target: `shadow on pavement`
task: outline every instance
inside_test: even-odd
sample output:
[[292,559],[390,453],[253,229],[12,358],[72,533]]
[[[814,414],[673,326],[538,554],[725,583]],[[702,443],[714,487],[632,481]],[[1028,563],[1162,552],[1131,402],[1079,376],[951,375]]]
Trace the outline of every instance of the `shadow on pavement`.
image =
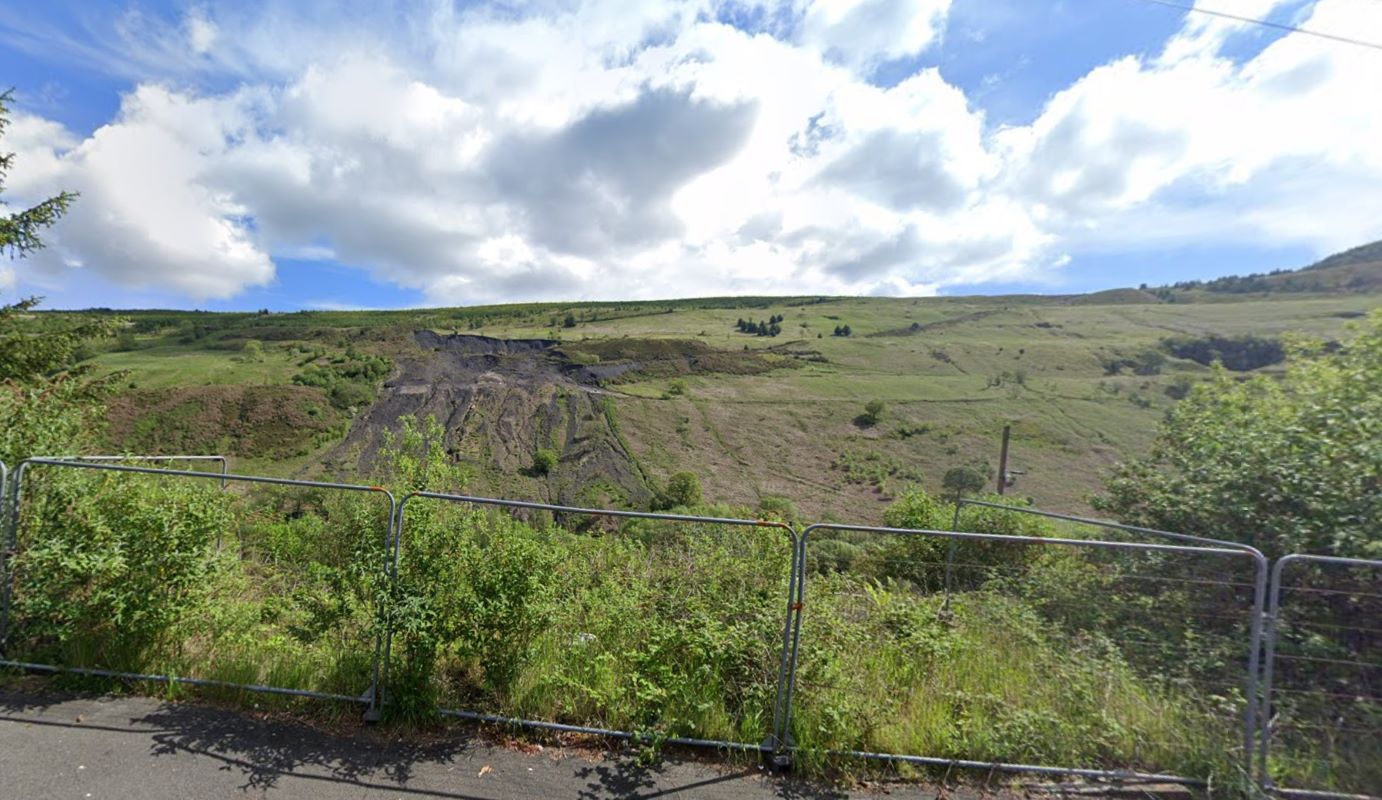
[[578,755],[528,755],[499,747],[472,728],[457,725],[431,735],[391,736],[387,729],[322,730],[294,719],[186,703],[169,703],[141,697],[108,697],[0,687],[0,724],[9,722],[46,727],[143,736],[150,740],[149,755],[156,759],[187,753],[220,763],[219,770],[242,776],[241,791],[294,790],[280,784],[286,779],[328,783],[407,796],[484,800],[493,796],[474,773],[483,764],[495,763],[489,786],[511,789],[536,767],[542,767],[541,789],[584,800],[697,796],[736,796],[741,793],[798,800],[838,800],[848,795],[829,787],[787,779],[765,779],[762,770],[754,766],[670,755],[662,761],[648,765],[632,754],[583,758]]

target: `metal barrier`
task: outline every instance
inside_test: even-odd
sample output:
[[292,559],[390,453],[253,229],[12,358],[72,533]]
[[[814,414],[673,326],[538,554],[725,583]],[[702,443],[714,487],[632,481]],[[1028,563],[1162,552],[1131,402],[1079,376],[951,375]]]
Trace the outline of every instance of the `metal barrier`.
[[[208,679],[166,674],[152,674],[95,668],[39,663],[13,658],[9,646],[11,615],[15,576],[7,559],[0,611],[0,665],[31,671],[70,673],[89,676],[154,681],[195,686],[244,689],[248,691],[354,702],[368,706],[369,713],[376,712],[379,681],[379,662],[384,634],[376,622],[374,636],[374,654],[370,667],[370,686],[362,695],[352,695],[272,686],[255,683]],[[14,470],[12,491],[9,498],[10,523],[5,550],[11,555],[18,554],[19,534],[23,522],[20,489],[25,472],[33,466],[155,476],[214,480],[232,482],[380,494],[388,499],[386,533],[382,540],[384,558],[394,539],[393,526],[397,504],[392,494],[382,487],[255,476],[162,469],[56,458],[30,458],[19,463]]]
[[[8,493],[9,489],[9,471],[7,465],[0,460],[0,586],[8,585],[9,553],[8,545],[10,533]],[[3,648],[3,636],[0,634],[0,648]],[[4,623],[0,620],[0,632],[2,632]],[[4,649],[0,649],[1,656]],[[5,590],[0,589],[0,594]]]
[[[1252,757],[1259,728],[1265,718],[1259,683],[1263,637],[1263,628],[1269,572],[1269,561],[1258,549],[1242,543],[1042,510],[963,498],[957,502],[952,529],[958,531],[962,511],[965,506],[987,508],[1113,530],[1144,536],[1152,536],[1194,545],[1237,550],[1248,554],[1253,558],[1255,565],[1253,592],[1253,606],[1250,629],[1249,655],[1245,681],[1246,703],[1244,726],[1244,772],[1251,777],[1253,769]],[[949,567],[947,567],[947,591],[949,586]],[[949,551],[953,556],[953,545]]]
[[220,463],[221,487],[225,488],[227,484],[225,477],[229,474],[229,466],[227,457],[221,455],[177,454],[173,455],[94,455],[50,456],[45,458],[81,461],[104,462],[194,462],[202,461]]
[[[1339,798],[1378,797],[1382,789],[1382,561],[1292,553],[1276,561],[1272,570],[1263,686],[1267,713],[1263,715],[1259,769],[1263,787],[1277,794],[1298,797]],[[1279,755],[1285,780],[1315,783],[1319,788],[1276,787],[1271,768],[1273,755]],[[1296,584],[1285,586],[1285,575],[1293,565],[1301,575]],[[1335,576],[1326,586],[1312,585],[1311,579],[1327,574]],[[1282,604],[1283,592],[1298,596],[1297,602]],[[1283,609],[1295,612],[1283,620]]]
[[[1368,798],[1382,760],[1382,698],[1376,678],[1382,671],[1382,629],[1370,621],[1382,618],[1382,561],[1296,554],[1283,557],[1271,569],[1260,551],[1239,543],[965,498],[957,502],[953,532],[834,524],[814,524],[799,533],[789,524],[769,521],[589,508],[420,491],[398,500],[382,487],[230,474],[222,456],[67,456],[25,459],[12,470],[0,464],[0,667],[220,688],[366,704],[366,719],[376,719],[387,698],[394,631],[392,612],[382,597],[377,612],[368,690],[359,695],[168,674],[156,674],[24,661],[9,649],[15,581],[14,558],[19,552],[25,474],[30,468],[45,467],[219,481],[383,494],[388,500],[380,578],[397,590],[409,501],[433,500],[472,508],[604,520],[633,520],[782,530],[789,550],[786,593],[770,731],[761,743],[705,738],[659,737],[637,730],[565,723],[471,709],[440,707],[443,716],[538,729],[761,753],[781,767],[806,750],[794,741],[793,722],[801,702],[797,690],[809,559],[823,534],[891,537],[897,541],[943,540],[945,561],[908,560],[908,569],[935,570],[936,584],[911,600],[946,594],[937,619],[951,625],[956,570],[972,570],[967,601],[981,599],[981,592],[1022,591],[1026,573],[1001,560],[956,559],[960,545],[979,547],[981,556],[1005,549],[1055,548],[1080,553],[1079,562],[1098,572],[1100,554],[1122,554],[1151,569],[1142,575],[1109,568],[1110,580],[1180,584],[1176,598],[1203,601],[1211,589],[1228,589],[1229,599],[1213,608],[1239,610],[1251,615],[1203,614],[1217,643],[1248,641],[1243,684],[1245,773],[1265,788],[1285,797]],[[970,768],[1129,781],[1164,781],[1200,786],[1201,778],[1151,772],[884,752],[862,749],[813,750],[822,755],[945,767]],[[1170,540],[1176,544],[976,533],[958,530],[965,507],[983,507]],[[1234,558],[1252,561],[1253,580],[1236,582],[1220,570],[1206,576],[1170,568],[1174,557],[1195,559],[1196,566]],[[219,473],[130,466],[109,461],[219,461]],[[1275,786],[1276,773],[1287,783],[1315,784],[1318,789]],[[1328,574],[1337,576],[1326,585],[1309,585]],[[1287,575],[1304,572],[1295,585],[1286,585]],[[1022,595],[1045,614],[1045,605]],[[1141,643],[1165,649],[1166,641]]]
[[[587,508],[429,492],[413,492],[402,498],[398,505],[391,573],[397,578],[405,530],[405,513],[411,501],[429,499],[487,509],[550,513],[557,518],[579,516],[595,520],[616,519],[728,526],[738,528],[774,528],[785,533],[788,549],[787,600],[782,627],[782,643],[778,650],[777,681],[771,732],[764,741],[757,743],[683,737],[657,737],[635,731],[555,722],[463,709],[439,708],[438,713],[447,716],[483,722],[508,724],[536,729],[582,733],[634,740],[656,740],[667,744],[716,748],[726,750],[761,752],[773,759],[785,757],[785,747],[780,738],[786,719],[787,644],[796,608],[791,601],[797,590],[799,548],[796,531],[789,524],[772,521]],[[388,700],[387,689],[394,630],[390,624],[386,632],[384,650],[384,701]]]
[[[1138,553],[1164,572],[1161,561],[1176,555],[1198,559],[1249,559],[1259,571],[1262,566],[1260,554],[1242,547],[1209,547],[1167,544],[921,530],[848,525],[823,524],[807,527],[800,536],[799,573],[794,603],[799,609],[803,606],[813,537],[828,532],[851,535],[898,537],[899,541],[932,539],[979,544],[991,547],[1057,547],[1080,553]],[[925,754],[880,753],[867,750],[822,750],[822,755],[893,761],[928,766],[959,767],[1078,776],[1133,781],[1171,781],[1191,785],[1205,783],[1197,777],[1092,768],[1075,768],[994,760],[951,758]],[[784,731],[790,743],[793,715],[803,711],[797,688],[804,612],[799,613],[794,621],[790,647]],[[1128,578],[1181,584],[1184,594],[1203,593],[1209,584],[1228,589],[1235,597],[1240,590],[1252,588],[1255,583],[1155,575],[1135,575]],[[1250,727],[1255,718],[1250,711],[1244,714],[1248,725],[1244,739],[1246,762],[1251,763],[1255,730]],[[926,566],[938,569],[946,565],[937,552],[935,560],[925,564],[909,557],[904,563],[910,568]],[[963,566],[980,568],[987,575],[1000,575],[1010,571],[1002,565],[967,564]],[[835,610],[840,619],[861,617],[860,609]],[[1244,654],[1245,660],[1255,665],[1251,643],[1242,642],[1251,652]],[[940,579],[938,575],[930,597],[940,598]],[[1004,576],[1009,586],[1022,586],[1022,579]],[[941,624],[950,624],[943,610],[937,607]],[[862,590],[863,594],[879,594],[882,589]],[[911,595],[912,600],[927,600],[927,595]],[[884,694],[888,696],[901,687],[888,687]],[[1237,689],[1237,682],[1224,688]]]

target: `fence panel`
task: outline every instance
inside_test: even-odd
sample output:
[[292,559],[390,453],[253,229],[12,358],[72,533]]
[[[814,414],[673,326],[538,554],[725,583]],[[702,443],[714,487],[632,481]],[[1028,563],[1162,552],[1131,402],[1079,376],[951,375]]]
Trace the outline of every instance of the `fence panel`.
[[1277,560],[1272,573],[1264,689],[1268,705],[1264,724],[1261,768],[1268,785],[1281,795],[1311,797],[1382,796],[1382,561],[1296,554]]
[[1175,780],[1185,783],[1244,781],[1253,750],[1245,677],[1250,656],[1258,555],[1235,548],[816,524],[802,532],[797,620],[792,646],[786,730],[799,758],[821,763],[838,757],[885,759],[922,765],[972,767],[1129,779]]
[[[342,700],[374,706],[383,629],[379,604],[387,592],[389,555],[396,504],[391,494],[377,487],[59,459],[28,459],[16,467],[10,500],[9,562],[0,617],[0,666]],[[234,491],[221,491],[211,482],[232,484]]]
[[[1264,638],[1263,621],[1265,614],[1270,564],[1263,553],[1251,546],[1237,542],[1043,510],[1035,508],[971,499],[962,499],[957,502],[951,530],[979,530],[974,527],[961,527],[962,520],[973,526],[975,512],[987,515],[1012,515],[1018,518],[1049,522],[1056,535],[1070,538],[1111,540],[1125,542],[1145,542],[1151,540],[1164,540],[1195,546],[1217,547],[1242,551],[1250,556],[1254,563],[1250,619],[1247,630],[1248,656],[1243,678],[1245,696],[1243,726],[1243,771],[1248,777],[1253,774],[1252,754],[1260,748],[1259,734],[1263,718],[1263,701],[1260,684],[1261,658]],[[1236,631],[1225,631],[1219,625],[1218,638],[1228,634],[1230,643],[1240,638]],[[999,525],[997,530],[984,531],[992,533],[1013,533],[1005,526]],[[955,543],[952,539],[946,560],[953,559]],[[1218,681],[1230,679],[1230,675],[1219,675]]]
[[783,718],[784,661],[796,572],[797,536],[788,524],[765,521],[580,508],[418,491],[400,501],[395,554],[396,587],[385,661],[384,702],[394,713],[426,713],[435,706],[448,716],[558,730],[771,753],[780,749],[775,735]]

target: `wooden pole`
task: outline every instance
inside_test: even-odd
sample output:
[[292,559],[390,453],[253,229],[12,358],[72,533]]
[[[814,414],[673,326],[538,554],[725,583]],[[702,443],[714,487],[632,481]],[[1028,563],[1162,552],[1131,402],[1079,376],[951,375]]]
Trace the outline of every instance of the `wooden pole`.
[[1009,445],[1011,426],[1006,424],[1003,429],[999,468],[997,482],[997,491],[999,495],[1003,495],[1007,486],[1008,480],[1008,461]]

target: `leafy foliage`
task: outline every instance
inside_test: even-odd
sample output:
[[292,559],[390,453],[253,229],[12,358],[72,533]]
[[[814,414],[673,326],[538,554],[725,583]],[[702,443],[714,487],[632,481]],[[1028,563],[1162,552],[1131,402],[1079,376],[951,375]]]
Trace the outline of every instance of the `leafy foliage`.
[[534,455],[532,469],[535,474],[542,475],[548,474],[556,467],[559,462],[559,456],[553,449],[544,448],[536,451]]
[[293,384],[321,388],[326,392],[333,406],[342,409],[356,408],[374,401],[376,383],[388,375],[393,365],[387,358],[362,353],[349,348],[343,355],[332,358],[325,364],[311,363],[301,372],[292,377]]
[[957,466],[949,469],[945,472],[942,481],[943,488],[955,494],[956,498],[981,491],[987,482],[987,478],[982,471],[970,466]]
[[1382,554],[1382,542],[1374,526],[1382,511],[1382,392],[1382,312],[1373,312],[1350,339],[1331,353],[1318,345],[1297,344],[1281,380],[1260,375],[1241,382],[1222,371],[1194,389],[1168,413],[1150,458],[1121,464],[1107,482],[1108,494],[1098,500],[1098,506],[1129,522],[1249,543],[1273,556],[1296,551],[1376,558]]
[[16,613],[29,652],[63,661],[94,653],[121,668],[143,666],[144,651],[175,627],[205,596],[209,567],[208,550],[217,533],[230,525],[227,498],[212,487],[166,482],[136,481],[134,486],[121,474],[52,476],[27,489],[24,526],[25,535],[14,561]]
[[655,508],[659,510],[667,510],[677,508],[691,508],[700,504],[702,500],[702,489],[698,478],[694,473],[686,472],[679,472],[672,475],[665,486],[657,491],[654,503]]

